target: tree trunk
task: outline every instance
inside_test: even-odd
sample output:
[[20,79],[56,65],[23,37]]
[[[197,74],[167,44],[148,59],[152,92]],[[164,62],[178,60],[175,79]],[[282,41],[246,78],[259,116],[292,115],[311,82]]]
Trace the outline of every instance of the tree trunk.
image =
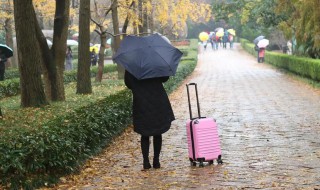
[[90,56],[89,52],[90,34],[90,1],[82,0],[81,2],[80,0],[79,21],[79,51],[77,79],[77,94],[88,94],[92,93],[91,79],[90,72]]
[[51,85],[56,91],[52,90],[51,93],[51,97],[53,101],[63,101],[65,100],[64,77],[63,72],[64,74],[65,64],[66,48],[67,48],[66,44],[68,32],[69,19],[70,1],[71,0],[58,0],[60,1],[56,1],[56,6],[54,24],[53,44],[51,50],[53,55],[52,55],[54,63],[56,67],[57,72],[56,73],[55,79],[51,80]]
[[[122,33],[126,33],[125,34],[127,33],[127,29],[129,24],[129,22],[131,18],[131,14],[128,13],[125,20],[124,24],[122,28]],[[135,2],[134,1],[130,4],[132,5],[130,5],[128,0],[127,1],[127,6],[130,8],[135,7]]]
[[[121,41],[119,34],[119,27],[118,12],[117,7],[118,9],[118,1],[116,0],[114,0],[112,7],[112,17],[113,23],[114,35],[117,35],[114,38],[114,51],[116,52],[118,49],[120,45],[120,41]],[[125,71],[123,67],[119,64],[117,64],[118,78],[119,79],[123,79],[124,77],[124,71]]]
[[[139,19],[140,23],[143,23],[143,1],[145,0],[138,0],[138,11]],[[142,33],[143,31],[143,25],[139,24],[138,29],[138,33]]]
[[96,76],[96,82],[101,82],[102,80],[103,73],[104,67],[104,54],[106,47],[106,41],[107,37],[106,32],[103,32],[106,30],[105,27],[101,26],[101,29],[102,33],[100,35],[101,44],[99,52],[98,70],[98,72]]
[[[11,19],[10,17],[5,19],[4,26],[6,38],[6,45],[14,49],[13,44],[13,35],[12,37],[13,32],[13,28],[12,17]],[[8,58],[7,65],[9,67],[17,67],[18,65],[15,60],[10,58],[9,60]],[[7,10],[11,10],[13,9],[12,4],[13,3],[9,0],[8,0],[6,4],[7,4]],[[7,14],[12,14],[12,13],[8,11]]]
[[[139,32],[137,31],[139,30],[138,25],[139,24],[135,21],[133,23],[133,27],[134,33],[136,36]],[[133,5],[133,9],[136,14],[139,14],[137,9],[137,5],[135,2]]]
[[[143,33],[147,33],[148,31],[148,17],[147,8],[146,6],[143,10],[142,8],[143,12],[143,21],[142,19],[143,23],[142,21],[143,25]],[[144,4],[145,6],[148,0],[144,0]],[[143,34],[146,35],[148,34]]]
[[[151,9],[151,13],[149,17],[149,25],[150,31],[153,35],[154,31],[154,8],[152,5]],[[154,1],[150,0],[151,5],[152,3]]]
[[[57,70],[54,64],[53,56],[51,52],[47,43],[46,38],[42,32],[39,22],[35,22],[35,26],[34,27],[36,31],[36,35],[38,43],[39,43],[41,56],[41,70],[43,75],[43,79],[45,86],[45,93],[48,100],[52,100],[52,91],[57,91],[56,76]],[[37,20],[36,13],[34,9],[33,10],[34,19]]]
[[37,41],[36,36],[36,31],[34,27],[29,27],[35,25],[36,20],[34,19],[33,12],[33,7],[32,0],[23,0],[25,1],[14,0],[14,12],[15,26],[17,41],[17,45],[19,64],[20,75],[21,97],[21,103],[22,107],[38,107],[49,103],[47,102],[42,84],[40,67],[41,61],[39,43],[33,43]]

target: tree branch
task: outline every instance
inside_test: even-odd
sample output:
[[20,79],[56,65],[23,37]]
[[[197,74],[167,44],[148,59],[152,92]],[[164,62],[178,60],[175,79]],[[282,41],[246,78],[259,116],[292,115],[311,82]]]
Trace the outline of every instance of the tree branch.
[[92,18],[89,19],[97,25],[97,26],[101,27],[103,25],[100,24]]

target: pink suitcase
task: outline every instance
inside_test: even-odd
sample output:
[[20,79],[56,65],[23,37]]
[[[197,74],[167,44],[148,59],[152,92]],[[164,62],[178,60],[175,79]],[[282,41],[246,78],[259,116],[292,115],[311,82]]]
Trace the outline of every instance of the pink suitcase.
[[[202,167],[204,166],[204,162],[208,162],[209,164],[213,164],[216,159],[218,164],[222,164],[220,142],[219,138],[217,125],[214,119],[212,118],[201,117],[200,112],[199,100],[198,99],[197,84],[195,83],[186,84],[187,88],[188,100],[189,106],[190,120],[188,120],[186,124],[188,145],[189,159],[192,166],[196,166],[197,162],[199,162],[199,166]],[[190,84],[195,86],[198,112],[198,117],[194,118],[192,116],[192,112],[190,100],[189,88]]]

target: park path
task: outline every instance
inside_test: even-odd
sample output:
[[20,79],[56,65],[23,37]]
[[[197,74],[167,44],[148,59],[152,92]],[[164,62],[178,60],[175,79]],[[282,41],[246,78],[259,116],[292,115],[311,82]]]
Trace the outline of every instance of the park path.
[[[116,138],[113,143],[99,155],[91,159],[78,174],[61,178],[62,182],[52,189],[184,189],[320,189],[320,91],[292,77],[285,74],[266,64],[257,63],[255,58],[242,50],[237,43],[234,49],[221,49],[214,51],[209,47],[199,53],[199,63],[194,72],[170,97],[176,118],[169,132],[165,133],[161,158],[162,168],[157,170],[142,171],[142,162],[140,148],[139,136],[133,132],[131,127],[122,135]],[[202,168],[190,166],[187,150],[185,123],[189,116],[185,85],[190,82],[197,82],[202,116],[214,117],[218,122],[224,165],[206,165]]]

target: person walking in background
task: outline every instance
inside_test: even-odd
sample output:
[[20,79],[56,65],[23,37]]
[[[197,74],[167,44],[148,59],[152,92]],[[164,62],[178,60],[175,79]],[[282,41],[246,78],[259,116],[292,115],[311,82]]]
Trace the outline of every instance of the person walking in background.
[[91,62],[91,66],[96,66],[97,62],[97,55],[94,48],[93,48],[90,54]]
[[213,32],[210,37],[210,42],[212,46],[212,49],[215,50],[216,48],[216,36],[214,32]]
[[292,44],[290,40],[287,42],[287,46],[288,50],[287,48],[287,53],[288,55],[292,55]]
[[143,169],[150,169],[151,165],[149,159],[149,148],[150,144],[149,142],[150,136],[153,136],[153,145],[154,151],[153,164],[153,168],[159,168],[161,167],[159,158],[161,150],[162,144],[162,134],[166,132],[170,129],[172,120],[175,120],[174,114],[167,94],[162,84],[167,81],[170,77],[164,77],[154,78],[139,80],[126,70],[125,72],[125,85],[132,91],[133,97],[133,103],[132,107],[133,111],[133,123],[135,132],[141,135],[141,147],[143,159]]
[[258,64],[260,60],[259,59],[259,47],[257,45],[256,43],[254,47],[255,51],[257,51],[257,58]]
[[220,37],[216,35],[216,42],[215,40],[216,44],[216,48],[214,49],[218,50],[219,46],[220,42],[221,44]]
[[233,35],[229,34],[228,39],[228,40],[230,44],[230,49],[234,48],[233,47],[233,42],[234,38]]
[[5,67],[5,65],[7,61],[7,59],[5,55],[0,48],[0,81],[4,81]]
[[228,37],[228,33],[226,32],[225,31],[223,38],[222,36],[223,48],[226,49],[227,47]]
[[265,48],[259,48],[258,55],[258,63],[263,63],[264,61],[265,52]]
[[72,70],[72,61],[73,57],[71,47],[69,46],[68,45],[66,55],[66,59],[65,70],[69,71],[67,70]]

